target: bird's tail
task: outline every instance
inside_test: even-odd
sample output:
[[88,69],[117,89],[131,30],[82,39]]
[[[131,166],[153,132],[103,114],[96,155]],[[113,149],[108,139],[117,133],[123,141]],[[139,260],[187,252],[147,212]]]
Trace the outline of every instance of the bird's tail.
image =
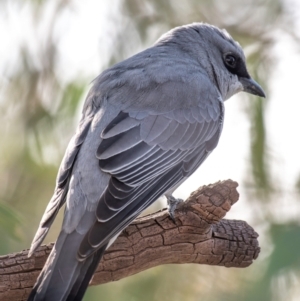
[[101,258],[106,248],[106,245],[101,248],[95,253],[84,261],[78,261],[77,256],[77,251],[83,235],[75,231],[70,234],[68,234],[61,232],[58,239],[49,256],[46,263],[35,284],[28,298],[28,301],[78,301],[82,300],[84,294]]

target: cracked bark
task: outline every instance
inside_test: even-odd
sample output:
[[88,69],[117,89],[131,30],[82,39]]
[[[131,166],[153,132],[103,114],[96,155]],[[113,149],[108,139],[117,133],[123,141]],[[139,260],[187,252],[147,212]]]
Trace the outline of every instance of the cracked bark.
[[[166,209],[137,219],[132,224],[128,226],[104,255],[91,282],[91,285],[101,284],[121,279],[158,265],[173,263],[192,263],[214,265],[229,267],[247,267],[257,258],[260,250],[257,239],[258,235],[246,222],[237,220],[227,220],[223,218],[240,196],[236,189],[238,184],[231,180],[227,180],[199,188],[194,192],[190,196],[184,203],[180,203],[175,212],[176,225],[170,218]],[[0,300],[20,301],[26,299],[54,244],[42,245],[31,258],[27,258],[28,250],[13,254],[0,256]]]

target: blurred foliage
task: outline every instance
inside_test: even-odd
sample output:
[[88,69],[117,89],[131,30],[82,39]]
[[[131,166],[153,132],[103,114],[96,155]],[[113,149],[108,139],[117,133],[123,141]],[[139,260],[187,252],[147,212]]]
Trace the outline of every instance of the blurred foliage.
[[10,250],[7,244],[3,243],[4,242],[12,239],[17,241],[21,240],[21,233],[20,229],[22,224],[21,220],[17,213],[10,207],[5,204],[1,203],[0,204],[0,235],[2,243],[0,245],[0,254],[5,254],[9,252]]
[[[31,16],[33,34],[30,40],[24,39],[16,45],[18,54],[14,63],[6,68],[4,76],[0,78],[1,142],[0,155],[0,253],[4,254],[28,247],[33,236],[42,213],[53,191],[56,173],[67,144],[75,128],[88,82],[98,74],[83,76],[79,73],[73,81],[64,80],[61,74],[60,62],[64,59],[59,56],[58,48],[64,33],[63,29],[58,30],[60,20],[74,13],[75,0],[24,0],[0,1],[0,8],[5,19],[12,8],[18,16],[26,8]],[[298,225],[288,221],[284,224],[277,224],[271,209],[276,205],[278,189],[271,173],[271,161],[268,151],[268,131],[265,120],[270,98],[266,100],[244,95],[247,99],[243,108],[251,120],[251,140],[249,152],[249,171],[245,176],[244,186],[248,188],[248,198],[260,214],[255,215],[257,224],[263,229],[262,247],[269,248],[269,253],[245,270],[189,265],[172,265],[155,268],[120,281],[89,289],[85,300],[90,301],[102,299],[131,301],[138,300],[232,300],[278,300],[282,296],[289,300],[295,300],[295,292],[299,281],[299,243],[300,229]],[[242,45],[246,53],[250,73],[264,88],[269,96],[269,75],[275,66],[271,50],[276,42],[274,33],[279,30],[296,39],[294,20],[286,2],[282,0],[234,0],[224,1],[192,0],[183,1],[177,0],[118,0],[117,5],[110,8],[119,12],[115,26],[108,60],[101,62],[102,66],[108,66],[150,45],[163,33],[173,27],[197,21],[204,21],[227,29]],[[49,234],[47,241],[55,241],[56,234]],[[294,180],[300,192],[300,178]]]

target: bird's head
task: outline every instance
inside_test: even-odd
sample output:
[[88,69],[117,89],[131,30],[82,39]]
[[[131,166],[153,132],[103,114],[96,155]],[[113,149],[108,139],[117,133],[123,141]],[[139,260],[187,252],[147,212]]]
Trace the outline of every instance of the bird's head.
[[233,39],[226,31],[205,23],[195,23],[176,28],[161,38],[163,40],[175,43],[185,52],[194,58],[207,72],[211,80],[217,87],[223,99],[224,100],[241,91],[260,96],[265,98],[265,93],[258,83],[252,79],[247,70],[245,56],[240,44]]

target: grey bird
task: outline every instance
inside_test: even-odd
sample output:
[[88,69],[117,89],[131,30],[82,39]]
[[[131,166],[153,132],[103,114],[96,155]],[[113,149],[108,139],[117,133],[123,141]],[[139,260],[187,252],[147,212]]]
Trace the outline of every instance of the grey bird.
[[81,119],[77,131],[69,144],[59,170],[54,194],[47,207],[31,246],[30,257],[44,239],[60,208],[65,204],[64,218],[61,231],[53,249],[28,299],[38,301],[82,300],[90,280],[104,252],[113,242],[123,229],[145,209],[161,196],[165,194],[170,204],[170,213],[172,218],[176,202],[171,193],[198,168],[218,144],[224,120],[224,101],[241,90],[258,96],[265,97],[263,90],[248,74],[242,47],[225,31],[204,23],[194,23],[189,25],[175,28],[164,35],[151,47],[109,68],[96,78],[85,102]]

